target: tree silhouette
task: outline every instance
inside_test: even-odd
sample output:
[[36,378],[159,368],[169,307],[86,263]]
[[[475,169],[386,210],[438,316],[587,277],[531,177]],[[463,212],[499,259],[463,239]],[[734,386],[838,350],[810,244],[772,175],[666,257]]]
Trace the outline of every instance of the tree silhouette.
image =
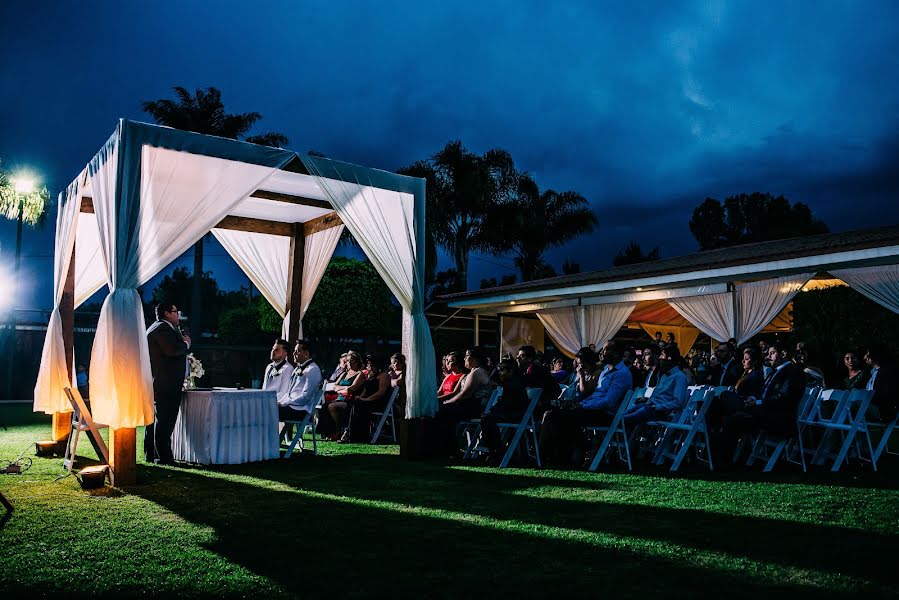
[[467,290],[468,265],[470,251],[491,251],[491,234],[485,227],[485,221],[512,192],[517,181],[517,174],[511,156],[504,150],[494,149],[480,155],[467,150],[459,140],[450,142],[427,161],[419,161],[397,172],[427,178],[427,223],[429,228],[428,239],[433,239],[434,246],[442,247],[453,257],[458,279],[457,290]]
[[580,236],[591,232],[597,224],[597,219],[585,198],[576,192],[557,192],[553,190],[541,191],[532,176],[520,173],[514,195],[489,214],[486,229],[490,234],[490,248],[495,251],[510,251],[515,257],[515,264],[520,269],[523,281],[555,276],[555,271],[546,263],[544,254],[548,249],[560,246]]
[[640,245],[634,241],[629,241],[625,248],[618,252],[613,261],[614,266],[618,267],[628,265],[657,260],[660,258],[660,251],[658,245],[645,255]]
[[813,215],[809,207],[801,202],[792,203],[783,196],[774,196],[768,193],[754,192],[750,194],[740,194],[726,198],[723,204],[714,198],[706,198],[694,211],[689,226],[701,250],[705,250],[756,242],[775,240],[829,232],[827,226]]
[[[152,117],[156,123],[173,128],[232,139],[238,139],[267,146],[282,147],[288,145],[288,138],[282,134],[270,132],[248,137],[247,134],[263,116],[257,112],[230,114],[226,112],[221,97],[221,91],[214,87],[197,89],[193,95],[185,88],[178,86],[173,88],[176,100],[164,99],[141,102],[141,109]],[[204,252],[204,235],[194,246],[194,277],[190,307],[192,321],[195,327],[195,334],[200,335],[203,326],[200,276],[203,272]]]

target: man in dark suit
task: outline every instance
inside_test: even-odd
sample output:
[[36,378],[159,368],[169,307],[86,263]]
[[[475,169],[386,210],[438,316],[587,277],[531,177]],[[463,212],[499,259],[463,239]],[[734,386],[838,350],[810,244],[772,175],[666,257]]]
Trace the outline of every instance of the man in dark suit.
[[866,419],[888,423],[893,419],[899,409],[899,401],[895,381],[895,372],[892,367],[888,352],[882,344],[876,344],[871,346],[865,354],[864,359],[871,372],[866,388],[875,392],[866,415]]
[[160,464],[174,464],[171,441],[182,398],[182,388],[186,373],[186,357],[191,341],[189,337],[182,334],[178,328],[179,312],[175,305],[167,303],[160,303],[155,306],[156,321],[147,329],[147,336],[154,390],[155,422],[146,428],[144,443],[144,450],[148,461],[158,460]]
[[715,353],[719,365],[713,372],[709,383],[713,386],[724,386],[731,387],[735,385],[742,375],[743,370],[739,361],[734,358],[734,347],[728,342],[724,342],[716,348]]
[[561,392],[561,388],[552,376],[548,368],[541,364],[535,362],[536,352],[534,346],[526,345],[519,348],[516,359],[520,372],[524,379],[527,388],[542,388],[539,405],[543,410],[548,410],[553,400],[557,399]]
[[660,376],[659,365],[660,347],[654,344],[651,344],[644,349],[643,356],[643,370],[638,381],[633,383],[635,387],[655,387],[658,383]]
[[770,345],[768,355],[773,371],[766,379],[759,398],[748,397],[743,407],[724,417],[722,430],[718,440],[713,440],[713,449],[718,456],[717,466],[726,467],[729,463],[739,438],[744,433],[754,434],[762,430],[778,435],[791,436],[796,433],[796,421],[799,404],[805,391],[805,378],[803,370],[789,359],[787,347],[781,342],[776,342]]

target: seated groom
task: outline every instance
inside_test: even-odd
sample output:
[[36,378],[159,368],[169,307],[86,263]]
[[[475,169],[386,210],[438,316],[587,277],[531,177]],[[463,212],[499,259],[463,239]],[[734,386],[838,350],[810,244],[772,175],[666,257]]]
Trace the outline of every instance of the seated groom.
[[277,339],[272,347],[270,354],[271,363],[266,368],[262,385],[262,390],[275,390],[277,394],[277,399],[279,402],[284,399],[289,392],[292,380],[292,366],[287,360],[290,350],[290,345],[288,341],[280,338]]
[[279,421],[302,421],[307,414],[315,409],[315,405],[319,397],[323,378],[319,367],[312,359],[310,345],[306,340],[299,340],[294,349],[293,357],[296,365],[290,378],[290,387],[284,398],[278,400]]
[[632,386],[632,376],[627,366],[621,361],[622,353],[618,343],[609,341],[603,348],[602,361],[606,368],[600,373],[598,387],[591,395],[578,402],[572,402],[557,409],[550,410],[544,417],[540,442],[541,450],[550,461],[559,462],[567,461],[571,456],[572,449],[577,441],[582,427],[591,426],[606,426],[610,424],[622,401]]

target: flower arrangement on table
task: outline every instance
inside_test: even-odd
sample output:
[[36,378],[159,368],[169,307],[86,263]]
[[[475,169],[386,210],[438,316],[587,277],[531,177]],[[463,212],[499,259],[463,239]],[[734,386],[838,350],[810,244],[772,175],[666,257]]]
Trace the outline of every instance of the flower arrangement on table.
[[193,389],[196,387],[195,380],[201,377],[206,373],[200,360],[191,353],[187,354],[188,370],[188,374],[184,382],[184,389]]

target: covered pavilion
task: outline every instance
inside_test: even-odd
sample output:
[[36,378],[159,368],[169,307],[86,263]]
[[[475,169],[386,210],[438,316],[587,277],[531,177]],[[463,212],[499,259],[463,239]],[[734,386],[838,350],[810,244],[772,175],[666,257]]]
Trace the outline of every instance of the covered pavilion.
[[523,326],[516,317],[535,316],[558,348],[569,356],[590,343],[601,345],[625,326],[640,327],[651,335],[655,332],[673,333],[680,349],[686,354],[701,331],[719,342],[734,338],[740,345],[761,331],[791,330],[788,305],[799,291],[844,284],[899,314],[899,225],[749,244],[593,272],[577,274],[443,296],[451,309],[468,309],[474,312],[475,342],[479,343],[479,316],[498,316],[502,352],[512,349],[521,338]]
[[406,416],[413,419],[436,412],[434,351],[423,305],[425,202],[425,180],[295,152],[121,119],[111,137],[59,197],[54,262],[54,308],[50,318],[34,398],[34,410],[53,415],[53,434],[58,441],[68,434],[71,408],[63,388],[73,387],[73,310],[106,284],[110,291],[103,303],[91,355],[91,409],[95,421],[110,426],[110,464],[120,484],[134,481],[136,460],[136,428],[154,421],[153,390],[143,311],[137,289],[211,231],[284,320],[283,335],[292,340],[302,336],[302,319],[345,226],[351,233],[403,308],[403,348],[408,357]]

